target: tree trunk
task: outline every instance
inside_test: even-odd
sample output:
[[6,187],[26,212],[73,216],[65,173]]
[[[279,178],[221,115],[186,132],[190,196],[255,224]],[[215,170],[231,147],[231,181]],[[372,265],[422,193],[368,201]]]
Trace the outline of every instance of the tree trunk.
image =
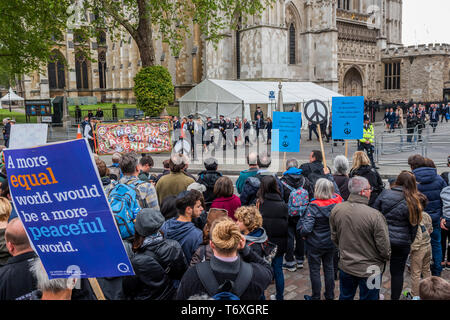
[[139,21],[135,40],[137,44],[139,51],[142,63],[142,67],[152,66],[155,65],[155,52],[153,44],[152,33],[152,26],[150,16],[149,18],[148,0],[138,0]]

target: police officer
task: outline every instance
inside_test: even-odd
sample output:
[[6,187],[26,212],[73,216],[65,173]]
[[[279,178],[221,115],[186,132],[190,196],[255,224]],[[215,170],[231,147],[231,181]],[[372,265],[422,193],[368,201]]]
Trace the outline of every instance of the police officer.
[[365,150],[371,162],[373,168],[378,169],[375,164],[373,156],[374,148],[373,144],[374,140],[374,129],[372,124],[370,124],[370,120],[368,116],[366,114],[364,117],[363,136],[363,138],[359,140],[358,146],[358,150],[361,151]]
[[191,150],[192,154],[192,158],[196,157],[195,156],[195,143],[194,139],[195,135],[195,124],[193,120],[193,116],[191,115],[188,116],[188,121],[186,125],[187,127],[187,132],[188,132],[190,136]]
[[223,141],[223,150],[226,150],[226,122],[223,115],[220,115],[219,118],[220,119],[219,124],[219,128],[220,132],[218,144],[220,145],[220,142]]
[[206,128],[206,133],[205,140],[206,146],[209,146],[210,142],[212,145],[214,142],[214,130],[213,132],[214,126],[212,120],[213,119],[209,116],[207,117]]

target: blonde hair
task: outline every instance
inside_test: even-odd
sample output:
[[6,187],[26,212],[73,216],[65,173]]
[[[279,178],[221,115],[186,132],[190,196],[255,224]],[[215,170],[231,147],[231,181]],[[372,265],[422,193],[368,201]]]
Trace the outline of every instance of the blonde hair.
[[11,204],[8,199],[4,197],[0,197],[0,222],[4,222],[8,221],[12,210],[12,208]]
[[352,169],[357,169],[364,165],[370,165],[370,160],[364,151],[356,151],[353,156],[353,162]]
[[237,250],[237,249],[242,238],[239,228],[233,220],[229,218],[222,218],[214,222],[217,222],[213,224],[211,231],[211,240],[215,247],[215,248],[219,253],[228,255]]
[[242,222],[248,230],[250,233],[258,228],[262,227],[262,223],[263,221],[262,216],[259,211],[255,206],[242,206],[236,210],[234,215],[237,220]]

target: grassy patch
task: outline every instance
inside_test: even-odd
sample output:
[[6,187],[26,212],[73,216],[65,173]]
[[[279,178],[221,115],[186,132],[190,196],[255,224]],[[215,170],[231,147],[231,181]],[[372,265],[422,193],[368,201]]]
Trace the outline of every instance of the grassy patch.
[[[7,117],[16,119],[16,123],[26,123],[26,115],[23,113],[12,111],[10,113],[9,109],[0,109],[0,119],[2,120]],[[30,123],[36,123],[37,121],[37,117],[30,117]]]

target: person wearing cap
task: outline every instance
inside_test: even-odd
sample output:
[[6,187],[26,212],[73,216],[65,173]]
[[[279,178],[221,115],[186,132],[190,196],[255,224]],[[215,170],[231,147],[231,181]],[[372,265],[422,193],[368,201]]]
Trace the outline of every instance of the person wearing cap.
[[159,231],[165,220],[160,211],[155,209],[143,208],[136,217],[135,226],[135,236],[132,245],[133,254],[130,258],[133,268],[135,272],[135,276],[124,277],[122,285],[124,295],[127,300],[172,300],[176,291],[176,282],[181,279],[188,266],[182,249],[180,245],[177,241],[169,239],[165,239],[160,231]]
[[219,135],[219,137],[218,146],[223,140],[223,150],[226,150],[226,129],[227,125],[223,115],[220,115],[219,117],[220,119],[219,124],[219,128],[221,135]]
[[214,188],[216,181],[223,175],[217,171],[218,163],[217,159],[211,157],[204,160],[204,166],[206,170],[199,172],[197,182],[205,186],[206,190],[202,193],[204,197],[206,206],[205,210],[209,210],[211,205],[213,201],[216,197],[214,194]]
[[374,140],[374,129],[372,124],[370,124],[370,120],[368,116],[366,114],[364,117],[363,136],[363,138],[358,141],[358,151],[366,151],[369,158],[371,162],[373,168],[378,169],[375,164],[373,156],[374,148],[373,144]]
[[194,141],[195,136],[196,126],[193,120],[193,116],[191,115],[188,116],[188,121],[186,125],[187,131],[188,132],[190,136],[191,153],[192,158],[196,157],[195,156],[195,139]]

